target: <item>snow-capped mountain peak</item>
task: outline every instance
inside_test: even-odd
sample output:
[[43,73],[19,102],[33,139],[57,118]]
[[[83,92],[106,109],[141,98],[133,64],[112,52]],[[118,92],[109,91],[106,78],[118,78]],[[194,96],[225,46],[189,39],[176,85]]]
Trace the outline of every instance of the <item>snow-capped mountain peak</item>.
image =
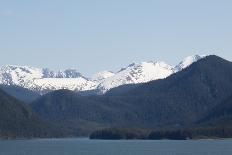
[[81,91],[86,90],[90,90],[95,88],[97,83],[89,80],[80,74],[80,73],[73,69],[68,69],[63,71],[59,71],[57,72],[47,69],[43,69],[25,66],[16,66],[9,65],[5,66],[0,67],[0,84],[9,85],[14,85],[26,88],[31,90],[36,91],[42,94],[45,92],[48,92],[53,90],[62,89],[79,90]]
[[183,69],[188,67],[189,66],[193,63],[207,56],[205,55],[191,55],[193,56],[189,56],[185,58],[175,67],[176,71],[179,71]]
[[143,83],[148,82],[153,80],[162,79],[167,77],[174,73],[178,72],[187,67],[193,63],[205,57],[205,55],[194,55],[185,58],[177,65],[175,67],[166,63],[162,61],[152,61],[137,63],[133,63],[115,73],[108,71],[104,71],[97,73],[90,78],[85,77],[75,69],[69,69],[57,71],[53,71],[49,69],[45,68],[38,68],[26,66],[17,66],[9,65],[0,67],[0,84],[9,85],[14,85],[26,88],[43,94],[50,91],[61,89],[66,89],[78,91],[85,91],[90,90],[97,89],[98,92],[103,93],[111,89],[122,85],[129,84]]
[[1,84],[12,85],[18,85],[22,86],[25,85],[21,83],[26,83],[30,80],[32,80],[36,78],[41,78],[43,77],[42,70],[37,68],[25,66],[18,66],[8,65],[0,68],[0,82]]
[[100,72],[99,72],[93,75],[91,79],[94,81],[101,81],[110,77],[116,74],[110,71],[102,71]]
[[138,83],[142,83],[147,82],[153,80],[164,78],[168,76],[173,73],[173,66],[169,65],[164,62],[160,61],[150,61],[152,62],[148,62],[134,63],[130,65],[126,68],[122,69],[113,76],[110,77],[104,80],[98,85],[98,89],[100,89],[103,93],[107,91],[112,88],[117,87],[121,85],[127,84]]

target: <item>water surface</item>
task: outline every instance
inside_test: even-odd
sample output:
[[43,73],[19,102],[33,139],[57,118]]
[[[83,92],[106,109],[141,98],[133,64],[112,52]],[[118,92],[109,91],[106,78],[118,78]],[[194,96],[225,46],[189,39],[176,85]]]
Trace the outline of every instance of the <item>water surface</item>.
[[191,140],[181,141],[161,140],[157,141],[145,140],[119,140],[115,141],[111,140],[99,140],[77,139],[34,139],[32,140],[0,140],[0,155],[232,155],[232,140]]

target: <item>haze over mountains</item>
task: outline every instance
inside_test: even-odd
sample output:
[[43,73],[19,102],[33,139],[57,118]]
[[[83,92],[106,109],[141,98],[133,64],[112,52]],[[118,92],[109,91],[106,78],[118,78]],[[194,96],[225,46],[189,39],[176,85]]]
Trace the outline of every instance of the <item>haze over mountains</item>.
[[37,93],[42,94],[56,90],[62,89],[66,89],[76,91],[88,91],[95,90],[95,93],[102,94],[113,88],[123,85],[128,84],[145,83],[153,80],[162,79],[167,77],[172,74],[182,70],[194,62],[204,57],[205,56],[195,55],[186,58],[177,65],[173,66],[161,61],[153,61],[137,63],[137,64],[134,63],[125,68],[123,68],[119,71],[115,73],[109,71],[105,71],[97,73],[90,78],[85,77],[80,73],[74,69],[69,69],[62,71],[55,72],[46,68],[37,68],[26,66],[10,66],[12,65],[5,66],[0,67],[0,84],[5,85],[17,86],[25,88],[33,91]]

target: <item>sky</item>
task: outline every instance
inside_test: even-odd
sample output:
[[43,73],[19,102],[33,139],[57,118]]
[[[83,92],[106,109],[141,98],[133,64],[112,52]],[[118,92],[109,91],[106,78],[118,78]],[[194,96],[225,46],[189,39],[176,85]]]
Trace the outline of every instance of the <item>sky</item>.
[[232,0],[117,0],[12,0],[0,0],[0,65],[25,65],[29,66],[50,68],[55,70],[69,68],[75,68],[83,74],[89,76],[98,71],[107,70],[116,71],[134,62],[161,60],[174,65],[181,61],[184,57],[195,54],[215,54],[232,61]]

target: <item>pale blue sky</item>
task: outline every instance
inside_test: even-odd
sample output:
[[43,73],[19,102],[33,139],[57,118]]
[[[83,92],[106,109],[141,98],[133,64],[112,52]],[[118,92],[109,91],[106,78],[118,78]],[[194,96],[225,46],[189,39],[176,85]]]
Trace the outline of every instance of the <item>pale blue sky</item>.
[[114,71],[133,62],[153,60],[164,60],[174,65],[186,56],[194,54],[216,54],[232,61],[232,0],[0,0],[0,65],[10,64],[17,65],[29,65],[37,67],[48,67],[52,69],[76,68],[85,75],[91,75],[91,74],[105,69]]

